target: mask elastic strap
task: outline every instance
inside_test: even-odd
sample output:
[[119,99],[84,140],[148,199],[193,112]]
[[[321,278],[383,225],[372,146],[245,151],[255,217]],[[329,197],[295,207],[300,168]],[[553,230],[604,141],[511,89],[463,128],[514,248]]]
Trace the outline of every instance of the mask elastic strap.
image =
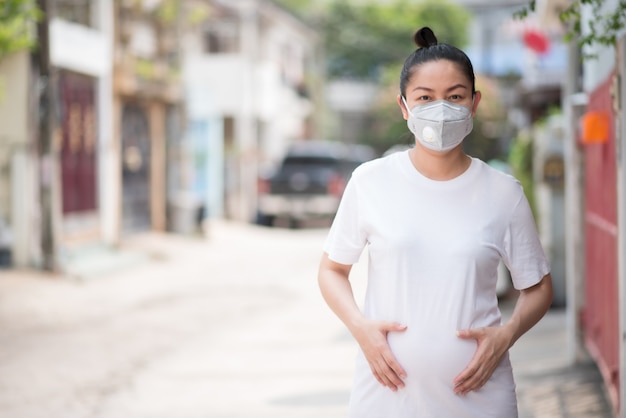
[[404,96],[402,94],[401,96],[402,100],[405,105],[407,112],[412,115],[412,113]]

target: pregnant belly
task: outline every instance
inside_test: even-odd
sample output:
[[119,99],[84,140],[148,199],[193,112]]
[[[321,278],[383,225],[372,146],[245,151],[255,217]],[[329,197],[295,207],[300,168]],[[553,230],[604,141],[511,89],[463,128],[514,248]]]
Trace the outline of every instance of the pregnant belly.
[[388,338],[390,347],[396,358],[407,374],[406,382],[408,386],[413,380],[418,380],[424,383],[429,381],[432,385],[437,383],[452,387],[454,378],[469,364],[476,350],[476,340],[462,340],[456,336],[456,330],[448,330],[441,332],[417,332],[408,328],[404,333],[389,333]]

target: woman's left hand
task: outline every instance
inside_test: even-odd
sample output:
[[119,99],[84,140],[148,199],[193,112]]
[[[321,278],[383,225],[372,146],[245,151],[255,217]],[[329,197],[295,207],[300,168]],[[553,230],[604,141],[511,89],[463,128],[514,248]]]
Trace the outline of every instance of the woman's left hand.
[[471,391],[477,390],[486,384],[499,364],[503,356],[516,340],[533,326],[545,315],[551,304],[553,293],[551,275],[547,273],[540,282],[528,288],[521,290],[513,312],[506,324],[496,327],[489,327],[458,331],[458,337],[464,339],[474,339],[477,343],[477,349],[472,359],[466,368],[454,380],[454,392],[463,395]]
[[511,335],[507,331],[505,327],[485,327],[458,331],[458,337],[464,339],[474,339],[477,343],[477,349],[472,359],[468,365],[454,380],[454,390],[456,394],[464,395],[471,391],[477,390],[484,386],[491,376],[499,364],[504,355],[510,347],[511,343]]

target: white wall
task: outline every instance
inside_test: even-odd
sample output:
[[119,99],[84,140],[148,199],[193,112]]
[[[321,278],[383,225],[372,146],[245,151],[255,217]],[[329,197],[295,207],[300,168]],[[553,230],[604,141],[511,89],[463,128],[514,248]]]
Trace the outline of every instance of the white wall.
[[[50,57],[52,65],[95,77],[103,76],[110,73],[112,60],[111,44],[107,34],[91,28],[54,18],[50,21]],[[102,7],[102,19],[111,19],[111,14],[106,7]],[[99,5],[103,0],[99,0]]]
[[20,52],[5,57],[0,63],[0,112],[0,141],[4,142],[7,140],[14,142],[26,143],[28,134],[28,120],[27,116],[28,102],[28,85],[30,81],[29,76],[29,56],[27,52]]
[[227,54],[205,55],[188,54],[184,57],[183,72],[183,79],[188,83],[202,87],[207,92],[205,111],[213,115],[235,115],[241,111],[241,101],[244,94],[250,94],[250,92],[244,92],[242,81],[244,76],[244,58],[238,55]]
[[99,151],[98,172],[98,204],[100,215],[100,222],[102,239],[106,244],[115,245],[119,239],[119,233],[121,198],[119,178],[115,173],[119,173],[121,165],[119,153],[116,147],[114,137],[114,128],[115,122],[113,100],[113,65],[111,52],[113,48],[114,30],[114,7],[112,2],[105,0],[99,0],[97,6],[98,26],[100,30],[100,35],[103,39],[101,54],[108,60],[98,80],[97,93]]
[[379,90],[378,85],[374,83],[351,80],[335,80],[329,83],[326,92],[327,100],[331,109],[338,111],[353,112],[369,112],[372,108],[376,96]]
[[30,70],[28,52],[19,52],[6,57],[0,63],[0,83],[2,87],[0,95],[0,143],[2,152],[0,166],[10,168],[0,178],[0,218],[10,226],[8,230],[0,229],[4,245],[11,245],[13,265],[17,267],[28,267],[33,259],[32,249],[36,247],[36,225],[39,214],[34,204],[36,197],[33,155],[28,146],[30,137],[29,124],[29,83],[32,81],[29,76]]

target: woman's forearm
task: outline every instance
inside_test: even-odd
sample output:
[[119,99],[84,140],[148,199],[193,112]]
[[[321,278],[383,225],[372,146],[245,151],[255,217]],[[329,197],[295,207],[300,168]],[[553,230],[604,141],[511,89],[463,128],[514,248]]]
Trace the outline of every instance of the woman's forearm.
[[504,326],[510,331],[510,346],[512,346],[518,339],[538,322],[543,317],[550,307],[553,296],[553,290],[551,277],[548,273],[538,284],[527,289],[521,291],[513,312],[510,318]]
[[355,300],[349,277],[351,266],[341,265],[330,260],[326,254],[324,254],[321,261],[318,276],[318,283],[323,297],[330,308],[353,334],[354,328],[363,316]]

